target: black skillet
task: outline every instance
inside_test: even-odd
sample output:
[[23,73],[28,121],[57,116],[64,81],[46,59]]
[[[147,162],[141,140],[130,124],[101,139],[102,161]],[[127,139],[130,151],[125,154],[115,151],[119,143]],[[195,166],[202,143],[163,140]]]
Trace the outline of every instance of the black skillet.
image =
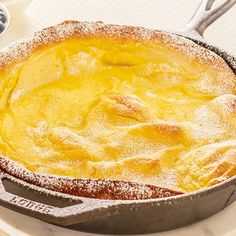
[[[1,205],[27,215],[40,219],[47,222],[77,230],[110,234],[136,234],[156,232],[168,230],[194,223],[210,216],[220,211],[232,203],[236,198],[236,176],[230,179],[221,183],[206,189],[192,193],[166,198],[143,200],[105,200],[77,197],[46,190],[20,180],[0,171],[0,205]],[[212,10],[213,0],[203,0],[194,16],[185,29],[176,33],[197,43],[221,56],[236,74],[236,58],[224,51],[205,42],[202,37],[203,33],[206,28],[236,3],[236,0],[225,0],[224,3]]]

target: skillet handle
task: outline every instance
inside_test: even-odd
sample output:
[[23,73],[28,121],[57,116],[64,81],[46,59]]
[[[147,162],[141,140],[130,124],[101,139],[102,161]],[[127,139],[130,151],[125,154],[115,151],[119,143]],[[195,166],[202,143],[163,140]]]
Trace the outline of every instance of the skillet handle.
[[203,40],[203,34],[207,27],[217,20],[217,19],[230,9],[236,2],[236,0],[224,0],[221,4],[214,8],[213,7],[215,0],[202,0],[202,1],[199,6],[189,23],[183,28],[176,32],[174,33],[182,35],[186,37],[198,39]]
[[[37,218],[44,221],[58,225],[65,226],[71,225],[94,219],[103,216],[109,216],[117,213],[117,208],[118,202],[107,200],[87,199],[76,197],[71,198],[71,197],[57,193],[49,190],[47,195],[46,195],[39,191],[33,188],[29,185],[23,181],[19,181],[15,182],[15,178],[4,173],[0,171],[0,205],[8,208],[23,214]],[[23,193],[17,193],[16,195],[14,188],[18,188]],[[32,198],[27,196],[35,196],[37,193],[37,197]],[[4,187],[10,184],[11,187]],[[9,188],[14,190],[9,191]]]

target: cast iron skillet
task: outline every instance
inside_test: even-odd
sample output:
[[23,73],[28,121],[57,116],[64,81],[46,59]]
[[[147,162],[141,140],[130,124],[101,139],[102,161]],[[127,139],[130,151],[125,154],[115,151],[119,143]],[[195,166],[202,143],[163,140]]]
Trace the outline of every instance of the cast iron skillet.
[[[168,230],[187,225],[208,217],[223,209],[236,200],[236,176],[216,185],[203,190],[192,193],[166,198],[143,200],[105,200],[77,197],[59,193],[43,189],[15,178],[0,170],[0,205],[1,205],[27,215],[37,218],[50,223],[74,229],[99,233],[120,234],[135,234],[148,233]],[[213,51],[222,57],[236,74],[236,58],[224,51],[205,42],[202,37],[204,30],[219,17],[235,4],[236,0],[225,0],[224,3],[214,9],[211,8],[215,0],[203,0],[192,19],[185,29],[175,33],[192,40],[196,43]]]

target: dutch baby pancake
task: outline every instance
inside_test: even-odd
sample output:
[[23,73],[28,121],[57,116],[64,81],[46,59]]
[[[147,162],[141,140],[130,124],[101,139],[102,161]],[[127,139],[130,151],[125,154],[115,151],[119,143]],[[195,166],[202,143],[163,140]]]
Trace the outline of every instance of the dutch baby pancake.
[[[212,52],[184,38],[167,33],[136,27],[109,25],[101,23],[84,23],[69,21],[40,31],[33,36],[2,51],[0,57],[0,168],[16,177],[43,187],[63,192],[70,188],[70,193],[81,196],[108,198],[126,198],[122,197],[111,197],[110,193],[119,187],[122,194],[128,194],[136,184],[144,188],[145,196],[126,197],[127,199],[157,197],[146,192],[157,188],[171,195],[191,192],[206,188],[236,175],[236,76],[223,59]],[[93,195],[99,187],[104,186],[103,190]]]

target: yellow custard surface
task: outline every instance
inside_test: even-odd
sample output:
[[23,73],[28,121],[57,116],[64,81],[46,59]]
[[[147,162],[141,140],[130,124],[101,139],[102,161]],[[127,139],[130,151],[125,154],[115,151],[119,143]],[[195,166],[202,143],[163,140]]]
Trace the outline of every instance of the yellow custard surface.
[[24,62],[14,64],[11,68],[1,73],[0,86],[0,154],[21,164],[32,172],[80,178],[98,178],[124,180],[152,184],[186,192],[190,192],[210,186],[236,174],[236,137],[235,133],[236,119],[235,75],[228,76],[222,83],[223,72],[197,61],[165,44],[149,41],[92,37],[90,38],[73,38],[38,49]]

